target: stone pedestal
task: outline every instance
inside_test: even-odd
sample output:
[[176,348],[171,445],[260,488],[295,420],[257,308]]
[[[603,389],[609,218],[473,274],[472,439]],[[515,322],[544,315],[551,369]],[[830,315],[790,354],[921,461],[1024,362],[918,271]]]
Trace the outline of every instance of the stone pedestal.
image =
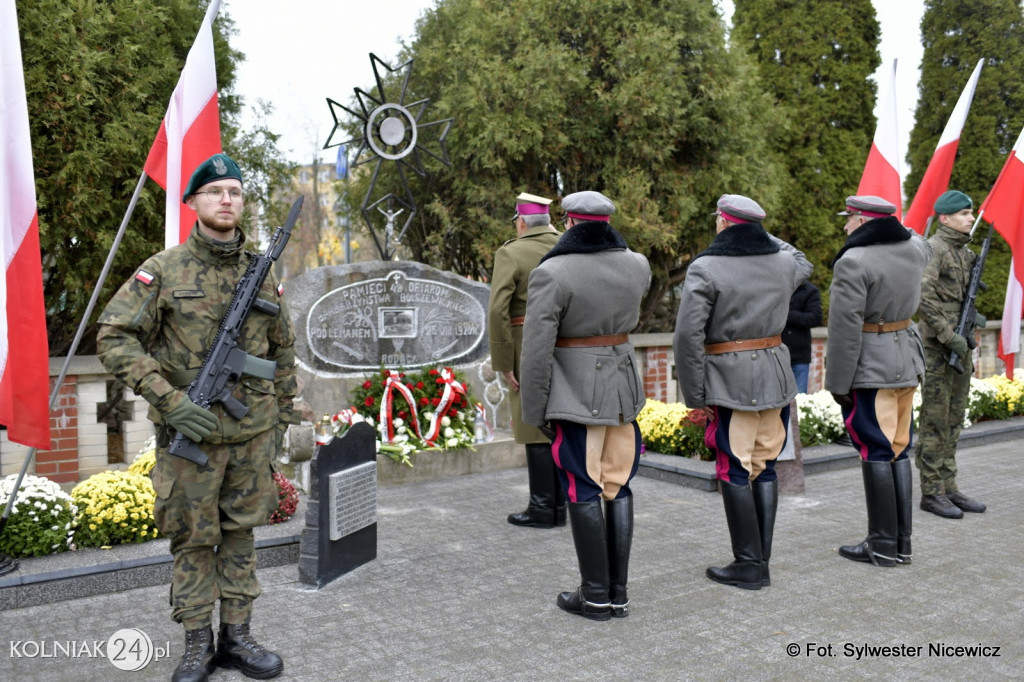
[[342,575],[377,557],[376,493],[377,485],[377,468],[374,430],[364,422],[355,425],[341,438],[336,438],[318,448],[311,464],[311,487],[306,516],[306,525],[300,537],[299,580],[306,584],[322,587]]

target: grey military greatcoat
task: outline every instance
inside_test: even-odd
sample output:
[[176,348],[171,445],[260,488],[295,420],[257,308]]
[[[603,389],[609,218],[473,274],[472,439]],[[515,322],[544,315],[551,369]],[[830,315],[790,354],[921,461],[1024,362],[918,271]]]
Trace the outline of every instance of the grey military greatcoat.
[[705,352],[705,344],[757,339],[781,335],[786,324],[791,294],[809,275],[813,268],[802,252],[767,233],[759,223],[740,223],[722,230],[709,248],[696,257],[687,270],[673,342],[679,384],[685,404],[691,408],[717,405],[740,411],[757,411],[784,407],[797,394],[788,350],[783,344],[769,349],[740,351],[711,355]]
[[870,219],[851,234],[833,264],[834,272],[830,292],[825,388],[833,393],[845,395],[855,389],[915,387],[924,373],[922,342],[915,323],[902,330],[879,333],[863,330],[864,323],[897,322],[910,319],[919,306],[921,275],[931,255],[932,247],[918,235],[902,226],[895,217]]
[[563,420],[584,424],[612,426],[631,423],[646,403],[632,345],[628,342],[610,346],[572,348],[556,347],[556,340],[561,337],[577,338],[630,333],[638,323],[641,300],[650,283],[650,267],[645,256],[629,250],[621,236],[606,222],[587,220],[570,228],[530,275],[523,346],[521,388],[524,421],[539,426],[550,420]]

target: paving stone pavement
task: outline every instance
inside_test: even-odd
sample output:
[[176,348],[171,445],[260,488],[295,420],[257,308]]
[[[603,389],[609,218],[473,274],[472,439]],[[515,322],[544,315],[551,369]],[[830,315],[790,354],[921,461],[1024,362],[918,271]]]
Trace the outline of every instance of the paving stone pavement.
[[[772,562],[772,586],[753,593],[717,584],[704,577],[705,568],[732,560],[720,496],[646,477],[634,479],[636,523],[630,574],[631,616],[599,624],[562,612],[554,605],[557,593],[578,583],[570,529],[540,530],[510,527],[504,516],[525,506],[527,491],[524,468],[379,489],[378,558],[316,592],[299,583],[295,565],[259,570],[264,595],[256,602],[253,630],[258,639],[286,660],[281,680],[723,680],[824,679],[991,680],[1024,679],[1024,548],[1020,533],[1022,481],[1017,476],[1020,440],[963,449],[958,457],[962,490],[990,505],[986,513],[949,521],[914,509],[914,563],[885,570],[838,557],[837,546],[862,541],[867,527],[860,470],[835,470],[807,477],[805,495],[781,497]],[[169,618],[166,586],[126,591],[0,613],[0,680],[128,680],[169,679],[182,653],[182,632]],[[105,657],[69,656],[54,648],[57,643],[104,641],[126,627],[143,630],[165,655],[138,672],[119,671]],[[245,680],[238,671],[217,670],[213,681]],[[981,647],[978,653],[952,648]]]

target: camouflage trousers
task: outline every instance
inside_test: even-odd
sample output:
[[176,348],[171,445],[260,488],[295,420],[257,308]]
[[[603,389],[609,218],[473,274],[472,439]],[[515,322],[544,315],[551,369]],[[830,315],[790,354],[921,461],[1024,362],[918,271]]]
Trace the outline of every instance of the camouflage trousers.
[[174,559],[170,601],[173,619],[190,629],[211,625],[214,603],[220,598],[220,622],[234,624],[249,622],[252,602],[261,592],[255,573],[256,563],[253,528],[266,524],[277,500],[271,469],[271,458],[275,442],[275,430],[271,429],[243,443],[213,445],[203,442],[200,447],[209,456],[209,463],[202,467],[182,458],[171,456],[165,448],[159,448],[151,475],[156,493],[155,520],[162,535],[170,539],[170,550]]
[[970,357],[964,359],[965,372],[961,376],[948,366],[950,351],[932,339],[927,339],[924,345],[926,365],[916,447],[916,460],[920,475],[920,487],[923,495],[957,492],[956,475],[957,471],[955,459],[957,444],[969,398],[970,379],[973,369]]

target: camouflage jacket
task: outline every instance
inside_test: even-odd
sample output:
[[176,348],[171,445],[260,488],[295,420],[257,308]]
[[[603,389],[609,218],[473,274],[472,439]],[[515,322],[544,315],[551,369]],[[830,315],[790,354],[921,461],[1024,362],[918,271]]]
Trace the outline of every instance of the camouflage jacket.
[[917,312],[923,337],[926,341],[935,340],[945,345],[954,335],[960,312],[970,279],[972,269],[977,256],[968,247],[970,236],[940,224],[929,240],[933,247],[933,255],[922,274],[921,285],[921,301]]
[[[106,369],[151,404],[150,417],[158,425],[162,423],[160,412],[176,389],[185,390],[190,382],[187,372],[200,369],[234,294],[235,287],[246,271],[250,256],[244,248],[245,235],[231,243],[219,243],[201,234],[195,226],[187,242],[150,257],[113,297],[101,315],[97,341],[99,357]],[[281,423],[298,423],[299,417],[292,403],[297,390],[293,331],[277,279],[272,272],[264,282],[259,296],[282,307],[277,317],[253,310],[244,324],[240,345],[247,354],[277,362],[274,380],[243,376],[232,395],[250,408],[244,419],[236,420],[226,414],[219,403],[210,408],[220,420],[220,427],[203,440],[214,444],[243,442]]]

